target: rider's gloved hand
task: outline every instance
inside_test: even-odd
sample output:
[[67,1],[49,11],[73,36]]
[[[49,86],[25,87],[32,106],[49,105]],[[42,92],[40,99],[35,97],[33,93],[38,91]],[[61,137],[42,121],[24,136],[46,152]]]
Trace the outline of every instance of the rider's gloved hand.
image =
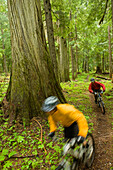
[[77,139],[77,144],[84,143],[82,142],[86,139],[84,137],[80,136],[78,136]]
[[49,137],[53,138],[55,134],[55,132],[51,132],[48,134],[48,138]]

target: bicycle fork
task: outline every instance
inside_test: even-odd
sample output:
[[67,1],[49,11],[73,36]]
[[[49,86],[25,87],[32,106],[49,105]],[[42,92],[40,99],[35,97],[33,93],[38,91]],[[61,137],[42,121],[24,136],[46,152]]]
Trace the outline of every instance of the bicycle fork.
[[70,155],[77,159],[81,159],[82,158],[84,153],[86,152],[86,148],[82,146],[84,145],[81,144],[79,149],[74,148],[76,149],[69,148],[71,149],[67,152],[70,154]]

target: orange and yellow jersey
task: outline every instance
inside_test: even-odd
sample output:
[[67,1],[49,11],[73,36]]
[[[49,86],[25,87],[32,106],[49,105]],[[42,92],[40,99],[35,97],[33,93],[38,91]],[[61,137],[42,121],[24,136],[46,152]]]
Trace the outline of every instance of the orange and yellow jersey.
[[50,126],[50,132],[52,132],[56,130],[57,128],[57,123],[60,122],[60,124],[64,127],[69,127],[72,123],[76,122],[78,126],[79,130],[78,136],[81,136],[86,137],[86,136],[88,132],[88,126],[87,121],[85,117],[82,112],[81,112],[74,107],[73,105],[67,104],[59,104],[55,107],[57,107],[57,111],[52,114],[49,114],[48,118]]

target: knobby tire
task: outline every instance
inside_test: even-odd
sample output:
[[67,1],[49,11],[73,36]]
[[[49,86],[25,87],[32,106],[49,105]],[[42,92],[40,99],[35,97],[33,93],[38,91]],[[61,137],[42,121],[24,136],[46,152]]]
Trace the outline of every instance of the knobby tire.
[[[81,163],[81,160],[75,158],[74,157],[73,162],[71,166],[71,170],[80,170],[81,169],[81,165],[84,164],[85,167],[88,168],[92,166],[94,160],[95,152],[95,146],[94,139],[92,135],[93,134],[88,133],[86,140],[88,140],[86,147],[86,151],[83,156],[83,160]],[[55,170],[65,170],[65,165],[61,166],[60,164]],[[90,151],[91,148],[91,153]]]
[[79,166],[80,164],[79,160],[75,160],[74,158],[71,170],[79,170]]
[[105,107],[103,101],[100,102],[100,107],[103,114],[105,114]]
[[64,168],[60,165],[54,170],[64,170]]
[[88,154],[87,156],[88,152],[89,151],[91,150],[88,150],[89,149],[91,149],[89,145],[89,147],[88,149],[88,145],[87,147],[87,151],[86,152],[84,156],[84,159],[86,159],[85,163],[85,167],[88,168],[92,166],[94,160],[95,154],[95,144],[94,139],[92,135],[92,134],[89,133],[87,137],[88,140],[88,138],[91,139],[89,144],[92,143],[91,145],[93,150],[92,149],[91,155],[88,159]]

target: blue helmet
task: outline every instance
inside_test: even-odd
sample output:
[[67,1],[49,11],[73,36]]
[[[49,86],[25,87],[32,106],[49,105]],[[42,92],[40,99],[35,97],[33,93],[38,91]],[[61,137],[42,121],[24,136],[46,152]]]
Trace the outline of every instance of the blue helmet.
[[93,78],[91,78],[90,81],[93,82],[96,80]]
[[45,112],[49,112],[53,110],[59,102],[59,99],[55,96],[51,96],[46,99],[45,100],[42,106],[42,110]]

